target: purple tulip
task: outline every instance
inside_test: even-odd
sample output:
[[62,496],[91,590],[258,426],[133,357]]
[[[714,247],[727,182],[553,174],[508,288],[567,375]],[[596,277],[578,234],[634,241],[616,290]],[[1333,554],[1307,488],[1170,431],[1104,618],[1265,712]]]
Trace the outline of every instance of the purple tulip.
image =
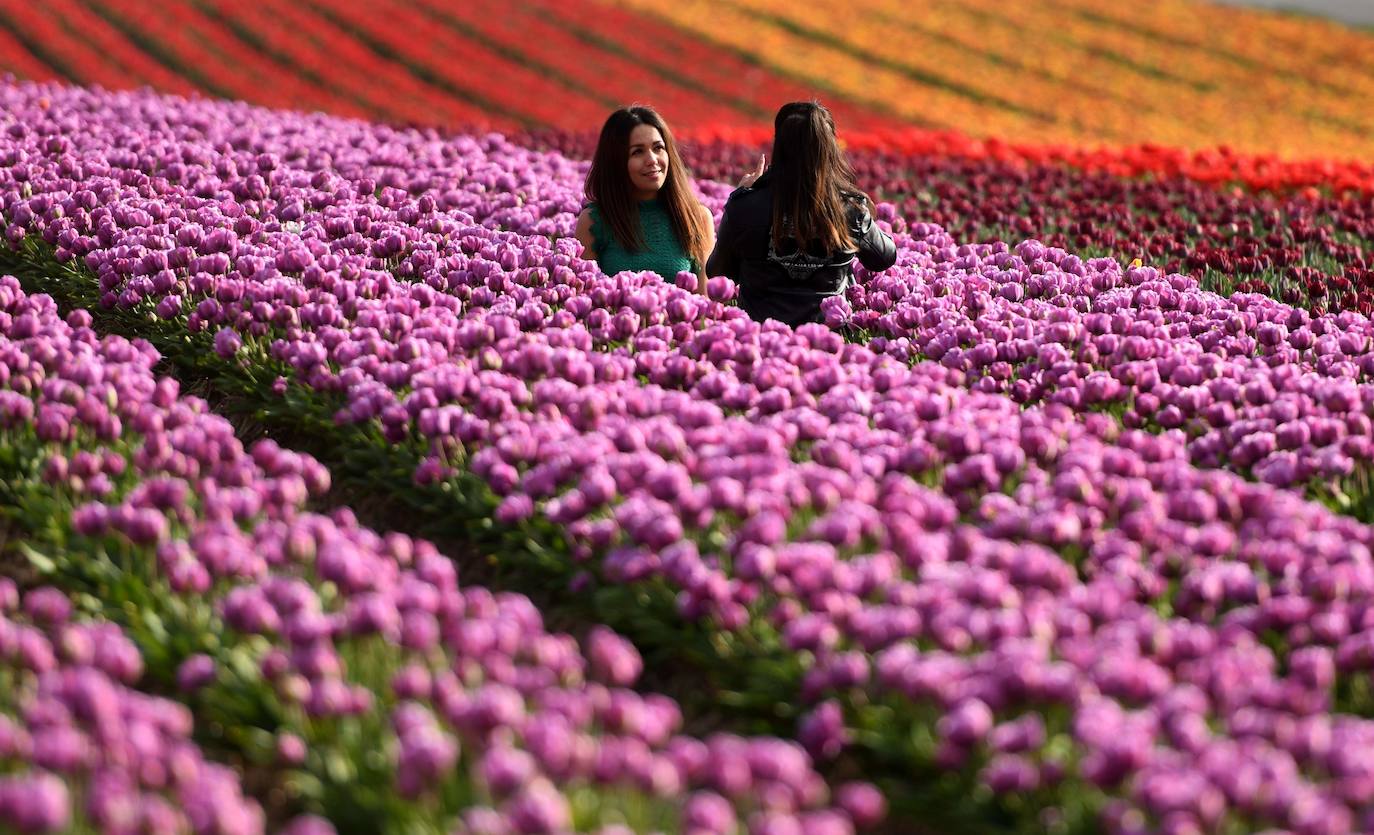
[[565,830],[571,824],[571,812],[568,801],[552,784],[545,780],[537,780],[530,784],[511,800],[508,806],[508,813],[514,830],[525,835],[541,835]]
[[314,815],[301,815],[294,818],[281,830],[284,835],[333,835],[336,831],[334,827],[329,821]]
[[184,692],[189,693],[199,689],[211,682],[215,675],[215,664],[212,658],[203,654],[197,654],[186,659],[178,669],[177,678],[178,687]]
[[70,823],[70,802],[67,786],[56,776],[49,774],[41,774],[28,777],[8,777],[0,781],[0,809],[5,819],[14,824],[19,831],[29,833],[57,832],[66,830]]
[[817,759],[833,759],[841,752],[848,740],[844,727],[843,716],[839,703],[833,700],[824,702],[803,718],[798,733],[798,738]]
[[841,785],[837,790],[836,797],[837,805],[847,813],[855,826],[861,830],[877,826],[887,815],[887,803],[881,792],[870,783],[852,782]]
[[226,328],[217,332],[214,341],[215,353],[224,358],[230,358],[239,351],[242,346],[242,340],[235,331]]
[[586,643],[587,657],[593,674],[601,681],[614,686],[628,686],[637,680],[643,669],[642,661],[637,651],[631,643],[605,627],[598,626],[589,631]]

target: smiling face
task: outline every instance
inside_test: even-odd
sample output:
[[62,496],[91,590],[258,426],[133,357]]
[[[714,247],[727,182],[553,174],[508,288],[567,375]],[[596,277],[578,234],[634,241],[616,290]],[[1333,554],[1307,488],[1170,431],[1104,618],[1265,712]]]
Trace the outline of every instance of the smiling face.
[[653,198],[666,181],[669,163],[667,148],[662,136],[657,128],[647,124],[641,124],[634,127],[629,138],[628,170],[631,186],[637,199],[644,200]]

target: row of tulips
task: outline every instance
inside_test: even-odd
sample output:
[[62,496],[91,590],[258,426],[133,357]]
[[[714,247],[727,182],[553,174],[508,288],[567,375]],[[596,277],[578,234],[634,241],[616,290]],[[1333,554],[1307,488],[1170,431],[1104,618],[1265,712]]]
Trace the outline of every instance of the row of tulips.
[[[538,0],[498,16],[480,4],[459,9],[430,1],[431,8],[442,7],[445,15],[464,26],[502,40],[503,46],[549,74],[582,80],[621,103],[647,102],[671,117],[675,125],[707,129],[736,129],[766,125],[780,103],[819,96],[825,88],[773,72],[738,52],[715,45],[654,18],[593,0],[557,3]],[[859,130],[896,129],[898,121],[850,101],[831,101],[836,116]],[[601,77],[608,66],[618,67],[613,78]],[[569,119],[544,124],[571,124]]]
[[188,3],[158,3],[151,0],[93,0],[96,11],[179,74],[194,82],[199,91],[220,97],[251,100],[268,107],[326,111],[337,116],[360,117],[370,114],[349,94],[314,81],[263,49],[245,49],[230,28],[197,5]]
[[[1061,117],[1086,127],[1105,121],[1127,130],[1129,135],[1170,144],[1198,144],[1236,135],[1240,123],[1278,123],[1294,127],[1304,135],[1283,137],[1289,148],[1309,152],[1314,146],[1305,141],[1350,142],[1367,116],[1356,109],[1360,95],[1367,95],[1374,79],[1361,72],[1333,72],[1329,59],[1292,60],[1292,56],[1251,51],[1250,60],[1238,61],[1216,37],[1188,44],[1169,37],[1169,26],[1157,17],[1142,20],[1148,35],[1139,27],[1110,20],[1111,11],[1102,3],[1039,4],[1024,2],[1000,4],[976,0],[947,14],[929,16],[924,42],[950,41],[968,46],[1010,65],[976,67],[988,81],[1007,83],[1007,71],[1038,72],[1064,86],[1057,97],[1048,89],[1038,98]],[[1221,13],[1189,2],[1193,13],[1219,19],[1229,12],[1226,28],[1243,31],[1273,15],[1232,10]],[[1305,52],[1339,26],[1318,24],[1290,26],[1295,46]],[[1056,48],[1027,59],[1015,40],[1028,31],[1044,32]],[[1076,78],[1085,60],[1086,44],[1105,60],[1095,61],[1089,87]],[[1101,110],[1094,113],[1091,104],[1097,102]]]
[[[264,815],[257,803],[245,797],[234,771],[208,762],[192,739],[193,718],[183,705],[135,689],[171,651],[159,646],[148,658],[118,624],[75,610],[68,596],[52,586],[21,593],[9,577],[0,579],[0,754],[6,766],[0,781],[0,818],[7,831],[202,832],[250,833],[263,831]],[[155,352],[122,339],[99,340],[89,327],[91,317],[81,311],[64,323],[47,297],[25,297],[14,278],[0,281],[0,429],[5,476],[0,480],[8,537],[22,542],[21,553],[51,571],[57,566],[47,554],[71,530],[71,503],[110,495],[129,480],[133,447],[116,442],[125,424],[171,403],[175,387],[152,377]],[[134,512],[132,506],[120,516],[123,525],[168,529],[158,510]],[[85,547],[62,559],[92,559],[79,571],[98,574],[93,564],[105,554]],[[6,554],[11,569],[18,554]]]
[[[1220,190],[1179,175],[1141,179],[1102,171],[1088,172],[1056,164],[1021,165],[1014,162],[906,154],[889,150],[851,150],[849,154],[861,186],[877,199],[892,201],[899,216],[941,226],[962,241],[1009,240],[1030,237],[1081,253],[1136,259],[1168,273],[1185,272],[1217,292],[1259,292],[1316,310],[1374,311],[1374,195],[1259,194]],[[685,145],[684,156],[696,176],[727,181],[756,162],[761,144],[705,142]],[[524,137],[530,144],[589,159],[595,143],[590,134],[541,131]]]
[[902,359],[929,359],[959,373],[965,384],[978,391],[1003,393],[1020,403],[1058,402],[1077,410],[1118,410],[1125,427],[1148,425],[1176,432],[1199,467],[1227,466],[1282,487],[1332,483],[1370,462],[1374,387],[1365,382],[1374,362],[1371,321],[1351,313],[1316,318],[1262,296],[1237,294],[1228,302],[1199,291],[1194,281],[1143,267],[1125,270],[1113,259],[1084,260],[1030,240],[1009,251],[1004,244],[960,246],[942,232],[917,225],[913,231],[927,236],[910,247],[910,268],[890,271],[823,305],[828,323],[876,334],[869,346]]
[[80,33],[77,40],[83,50],[103,53],[111,60],[130,71],[140,82],[170,93],[189,96],[194,90],[194,84],[145,51],[133,38],[113,25],[80,0],[57,0],[46,4],[39,14],[46,15],[53,24],[71,33]]
[[112,623],[73,616],[71,601],[55,587],[40,587],[21,595],[12,580],[0,577],[0,679],[6,686],[0,702],[0,753],[6,768],[0,779],[0,817],[6,832],[39,833],[76,831],[169,833],[188,832],[261,833],[264,825],[263,809],[245,795],[233,770],[208,761],[192,739],[193,723],[187,708],[171,700],[148,695],[132,687],[143,673],[143,661],[136,646]]
[[[518,74],[507,69],[505,61],[482,60],[480,65],[489,72],[488,80],[478,88],[486,95],[508,101],[507,106],[523,112],[539,105],[537,87],[515,82],[522,74],[536,77],[540,86],[555,80],[574,87],[578,92],[563,90],[549,102],[561,110],[538,119],[539,124],[593,126],[614,106],[636,102],[650,102],[662,112],[674,114],[675,121],[684,124],[760,124],[767,116],[763,111],[741,111],[726,94],[707,87],[692,88],[675,83],[674,74],[647,68],[634,58],[596,44],[536,6],[510,7],[492,0],[457,5],[433,0],[420,4],[436,25],[449,26],[510,55],[521,64]],[[689,58],[666,51],[636,25],[620,31],[624,40],[639,40],[664,57],[672,56],[674,66],[688,62]],[[594,112],[586,115],[566,106],[569,97],[590,98]]]
[[901,68],[869,58],[846,47],[842,39],[821,37],[752,13],[733,4],[716,4],[690,0],[665,9],[635,0],[619,1],[615,3],[642,15],[654,16],[722,48],[753,55],[764,65],[876,112],[889,114],[897,121],[930,129],[1025,139],[1027,123],[1036,125],[1039,141],[1064,142],[1080,141],[1082,136],[1051,124],[1030,105],[1015,104],[1006,98],[977,97],[956,83],[923,83]]
[[[240,9],[240,4],[165,3],[152,6],[139,0],[95,0],[93,9],[78,1],[37,6],[19,2],[0,3],[0,20],[23,39],[0,53],[0,69],[36,81],[61,76],[67,81],[127,90],[150,85],[161,92],[189,95],[197,92],[235,97],[274,107],[324,111],[343,116],[364,116],[402,123],[463,125],[469,127],[512,127],[519,123],[416,80],[406,68],[383,59],[352,38],[301,11],[260,6]],[[310,34],[302,39],[280,24],[286,18]],[[32,59],[22,42],[35,44],[40,54]],[[88,40],[72,35],[79,30]]]
[[[1367,43],[1368,31],[1337,24],[1316,16],[1289,16],[1266,14],[1235,14],[1235,10],[1219,5],[1205,5],[1186,0],[1164,0],[1149,9],[1119,7],[1106,0],[1069,0],[1056,5],[1081,18],[1096,21],[1104,33],[1113,30],[1135,34],[1138,44],[1168,42],[1192,49],[1189,53],[1176,53],[1183,62],[1196,62],[1210,55],[1240,68],[1268,65],[1277,74],[1307,78],[1311,83],[1334,91],[1356,95],[1369,92],[1371,65],[1359,44]],[[1210,62],[1188,73],[1196,78],[1224,68]],[[1037,11],[1031,4],[1019,4],[1026,11]]]
[[[153,7],[144,0],[92,0],[43,10],[11,4],[0,6],[7,22],[51,59],[51,68],[6,32],[0,68],[37,81],[67,73],[70,80],[121,89],[150,85],[161,91],[188,95],[192,90],[279,107],[416,124],[500,128],[536,124],[574,129],[594,127],[615,104],[645,100],[672,114],[681,125],[762,125],[779,102],[814,96],[816,91],[653,19],[588,0],[573,4],[531,3],[496,14],[486,6],[406,5],[238,10],[229,5],[174,2]],[[835,107],[849,125],[894,128],[895,120],[840,103]],[[61,21],[70,20],[100,40],[102,54],[84,55]],[[396,39],[395,32],[409,28],[432,33],[420,52]],[[284,18],[310,34],[296,39],[278,24]],[[349,59],[331,70],[330,63],[341,54]],[[377,79],[392,82],[384,91]]]
[[[704,297],[639,276],[601,277],[569,241],[535,237],[548,222],[565,234],[575,211],[578,166],[490,141],[448,141],[318,120],[248,138],[213,106],[67,92],[33,131],[68,143],[50,152],[14,136],[4,212],[29,280],[104,310],[101,321],[150,335],[178,362],[261,404],[264,418],[324,436],[341,469],[388,460],[410,466],[433,515],[514,532],[502,557],[572,581],[636,639],[662,646],[705,629],[736,704],[806,703],[798,734],[815,754],[832,756],[851,743],[900,776],[901,796],[1058,828],[1256,828],[1266,822],[1303,831],[1344,831],[1367,824],[1363,749],[1329,742],[1366,733],[1364,722],[1340,711],[1365,710],[1371,531],[1284,491],[1191,466],[1180,434],[1152,435],[1054,403],[1024,409],[1004,395],[968,390],[963,367],[898,361],[893,344],[851,345],[819,325],[794,331],[752,323],[727,305],[731,284],[713,278]],[[1118,302],[1173,292],[1168,309],[1192,315],[1197,345],[1233,349],[1253,325],[1244,308],[1180,285],[1035,248],[957,251],[934,229],[901,238],[904,294],[882,290],[920,318],[914,288],[942,283],[991,310],[983,259],[1043,292],[1081,279],[1120,284],[1107,325],[1156,327],[1155,305]],[[1027,303],[1019,321],[1047,391],[1078,391],[1053,346],[1077,345],[1087,326],[1048,319],[1055,304]],[[1334,365],[1303,354],[1287,358],[1325,409],[1352,408]],[[229,153],[177,132],[182,119],[232,138]],[[1144,330],[1129,350],[1142,363],[1171,348]],[[1150,366],[1157,375],[1184,367],[1187,350]],[[61,128],[68,108],[82,110],[82,136]],[[16,111],[31,111],[24,87],[10,94]],[[158,111],[156,129],[135,119],[140,107]],[[331,155],[328,169],[310,161],[302,148]],[[1143,374],[1118,385],[1148,395]],[[170,176],[166,148],[187,161]],[[402,162],[393,167],[376,153],[389,146]],[[1303,461],[1328,453],[1299,444]]]
[[[234,32],[239,39],[255,45],[297,73],[322,86],[359,101],[371,116],[394,122],[421,125],[461,125],[503,127],[512,123],[417,76],[404,66],[384,58],[343,29],[298,4],[273,1],[246,5],[228,0],[212,0],[197,5]],[[303,103],[305,109],[324,108],[324,103]]]
[[47,81],[58,80],[59,76],[55,70],[33,54],[32,50],[10,29],[0,29],[0,54],[5,55],[4,72],[14,74],[21,78],[37,81]]
[[[739,118],[717,123],[694,119],[679,113],[661,91],[665,76],[679,84],[734,103],[739,112],[755,115],[754,126],[767,125],[780,103],[813,98],[826,88],[800,82],[789,76],[773,72],[743,54],[719,46],[651,17],[595,0],[532,0],[521,5],[523,19],[532,24],[537,20],[556,24],[559,30],[576,34],[584,42],[601,44],[612,53],[632,58],[637,69],[633,74],[640,91],[621,103],[642,100],[659,107],[677,128],[735,127]],[[857,130],[897,129],[895,120],[849,101],[824,97],[838,120]],[[587,61],[602,61],[602,53],[568,44],[568,49]]]
[[[1179,111],[1160,113],[1143,105],[1139,77],[1107,62],[1085,82],[1081,73],[1082,56],[1076,54],[1070,42],[1054,52],[1061,61],[1078,63],[1080,68],[1072,73],[1043,60],[1035,63],[1024,61],[1021,50],[1008,52],[999,40],[1013,30],[1014,11],[981,24],[979,38],[961,39],[954,15],[905,12],[879,6],[855,25],[840,26],[844,11],[840,3],[818,3],[810,16],[795,15],[778,3],[745,1],[735,4],[746,14],[756,17],[755,30],[773,24],[795,29],[805,38],[820,39],[826,31],[844,31],[841,41],[847,52],[916,77],[917,84],[949,87],[970,98],[1007,109],[1020,121],[1003,125],[999,136],[1022,137],[1034,127],[1045,127],[1067,122],[1081,135],[1100,141],[1119,143],[1133,136],[1149,135],[1163,141],[1178,140],[1176,131],[1143,134],[1137,123],[1154,114],[1173,122]],[[1065,138],[1069,134],[1051,129],[1050,137]],[[1214,114],[1202,112],[1197,118],[1212,119]],[[1126,78],[1111,78],[1114,69]],[[919,16],[919,25],[907,22]],[[1150,78],[1157,87],[1164,83]]]
[[[454,29],[440,11],[402,2],[379,3],[347,2],[308,4],[298,10],[302,17],[338,26],[339,30],[384,58],[392,58],[400,68],[428,81],[454,98],[478,98],[484,109],[505,120],[524,124],[597,125],[615,101],[594,87],[575,83],[557,75],[541,73],[505,56],[491,38]],[[426,31],[429,36],[418,44],[410,35],[412,31]],[[452,60],[455,55],[465,56],[461,61]]]
[[[852,123],[841,122],[841,142],[852,155],[881,157],[893,173],[949,161],[973,166],[994,165],[1007,167],[1014,179],[1046,166],[1060,166],[1085,172],[1129,178],[1174,180],[1180,179],[1233,192],[1238,189],[1283,195],[1296,193],[1314,200],[1324,194],[1368,197],[1374,193],[1374,165],[1361,161],[1312,158],[1288,161],[1272,155],[1238,153],[1224,146],[1196,151],[1152,144],[1116,147],[1010,142],[996,138],[982,139],[956,132],[912,129],[844,129]],[[697,125],[678,132],[684,138],[703,145],[721,145],[715,153],[734,152],[733,145],[748,149],[755,163],[758,148],[766,149],[772,138],[772,127],[737,127],[730,125]],[[553,148],[577,157],[588,155],[589,131],[538,129],[518,135],[524,143]],[[827,101],[838,119],[840,110]]]
[[[346,509],[327,517],[305,512],[305,502],[329,489],[329,473],[318,462],[264,440],[245,450],[225,420],[151,371],[158,355],[145,343],[95,337],[85,310],[61,319],[47,296],[26,296],[9,277],[0,280],[0,435],[14,472],[3,484],[40,570],[128,630],[100,621],[74,622],[69,597],[52,588],[30,592],[21,610],[12,582],[0,582],[0,673],[8,676],[0,708],[0,751],[31,769],[0,783],[0,810],[23,831],[62,831],[75,815],[100,832],[262,832],[263,815],[227,768],[206,765],[188,739],[194,716],[215,747],[250,765],[278,803],[323,813],[345,831],[515,833],[660,830],[842,833],[873,825],[882,814],[882,796],[861,783],[841,788],[838,800],[855,815],[827,805],[828,789],[799,745],[775,739],[683,736],[681,711],[671,699],[632,691],[643,665],[632,645],[602,626],[591,629],[584,642],[545,629],[538,610],[526,597],[458,584],[456,565],[426,542],[361,528]],[[141,682],[173,692],[188,709],[127,689]],[[324,821],[305,818],[296,825],[326,832]]]
[[[133,88],[147,84],[151,81],[128,65],[140,63],[130,45],[115,38],[113,52],[89,49],[75,34],[64,26],[54,9],[14,0],[5,0],[0,6],[0,21],[5,22],[5,28],[42,51],[37,57],[48,64],[66,80],[76,83],[101,84],[116,88]],[[192,89],[188,82],[178,79],[166,93],[187,93]],[[6,66],[7,71],[21,68]]]

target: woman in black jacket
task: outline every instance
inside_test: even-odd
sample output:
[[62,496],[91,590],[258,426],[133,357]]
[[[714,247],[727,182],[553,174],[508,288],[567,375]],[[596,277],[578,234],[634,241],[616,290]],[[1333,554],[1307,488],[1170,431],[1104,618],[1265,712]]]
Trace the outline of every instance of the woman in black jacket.
[[829,110],[817,102],[794,102],[783,106],[776,116],[771,165],[745,176],[725,206],[715,247],[706,265],[706,275],[724,275],[739,283],[741,305],[757,322],[771,317],[793,326],[809,322],[822,322],[821,301],[845,292],[852,280],[852,262],[856,255],[867,270],[880,272],[896,263],[896,249],[891,237],[874,223],[872,201],[855,186],[853,171],[837,142],[834,122]]

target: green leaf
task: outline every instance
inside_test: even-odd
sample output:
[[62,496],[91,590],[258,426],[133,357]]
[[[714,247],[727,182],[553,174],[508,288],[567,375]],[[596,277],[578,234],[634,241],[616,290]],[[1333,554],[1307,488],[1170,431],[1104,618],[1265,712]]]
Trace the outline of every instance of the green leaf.
[[56,561],[25,542],[18,542],[18,549],[34,568],[46,575],[51,575],[57,571],[57,565]]

